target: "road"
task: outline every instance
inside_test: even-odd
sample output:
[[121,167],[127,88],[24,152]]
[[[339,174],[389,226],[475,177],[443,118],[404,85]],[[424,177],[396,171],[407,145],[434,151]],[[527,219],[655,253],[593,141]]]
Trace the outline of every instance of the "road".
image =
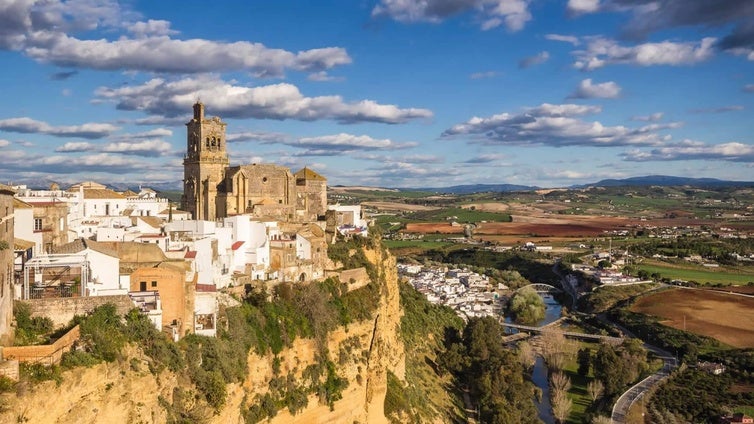
[[668,376],[677,365],[676,359],[665,352],[655,347],[645,344],[645,347],[655,352],[664,361],[664,365],[660,370],[641,381],[622,394],[618,399],[613,408],[611,418],[611,422],[615,424],[620,424],[627,423],[626,417],[630,408],[634,403],[645,395],[650,389]]

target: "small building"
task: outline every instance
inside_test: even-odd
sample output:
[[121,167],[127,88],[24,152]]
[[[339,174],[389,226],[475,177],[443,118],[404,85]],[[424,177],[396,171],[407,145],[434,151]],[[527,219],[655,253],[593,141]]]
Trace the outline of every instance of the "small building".
[[736,413],[729,416],[722,417],[720,421],[721,424],[754,424],[754,418],[748,416],[743,413]]
[[697,363],[697,368],[702,371],[706,372],[713,375],[719,375],[723,374],[726,370],[726,368],[723,364],[704,361]]

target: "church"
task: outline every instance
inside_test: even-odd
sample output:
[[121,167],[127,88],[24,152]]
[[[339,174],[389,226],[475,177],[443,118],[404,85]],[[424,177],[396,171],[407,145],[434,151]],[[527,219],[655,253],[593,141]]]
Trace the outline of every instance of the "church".
[[197,102],[193,107],[193,118],[187,124],[187,150],[184,159],[184,192],[182,198],[182,209],[190,213],[195,220],[215,220],[235,215],[248,214],[256,217],[296,223],[313,222],[324,216],[327,209],[327,200],[326,196],[327,182],[326,178],[306,167],[293,174],[287,167],[271,164],[253,164],[230,166],[226,145],[226,124],[219,117],[205,118],[203,103]]

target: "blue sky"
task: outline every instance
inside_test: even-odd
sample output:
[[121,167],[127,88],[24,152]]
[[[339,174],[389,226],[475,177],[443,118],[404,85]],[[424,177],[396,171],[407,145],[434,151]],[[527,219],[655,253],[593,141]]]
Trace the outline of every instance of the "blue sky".
[[478,183],[507,183],[552,187],[652,174],[754,181],[754,2],[748,0],[458,0],[224,1],[220,2],[55,0],[0,0],[0,158],[0,181],[38,185],[83,181],[180,188],[190,106],[200,98],[210,116],[221,116],[228,124],[230,163],[279,163],[296,170],[308,165],[326,176],[331,184],[400,187],[431,187]]

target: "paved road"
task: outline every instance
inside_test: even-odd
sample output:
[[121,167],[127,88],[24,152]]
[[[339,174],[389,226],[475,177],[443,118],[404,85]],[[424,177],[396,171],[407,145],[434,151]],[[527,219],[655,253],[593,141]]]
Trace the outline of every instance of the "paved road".
[[[653,352],[656,356],[662,359],[664,363],[662,368],[655,373],[649,376],[632,387],[621,395],[613,407],[611,419],[612,423],[617,424],[621,424],[628,423],[626,419],[629,409],[635,402],[643,397],[649,389],[656,385],[661,381],[669,376],[672,371],[678,366],[676,358],[666,351],[650,344],[644,343],[644,347],[649,351]],[[614,323],[625,335],[631,335],[630,331]]]

